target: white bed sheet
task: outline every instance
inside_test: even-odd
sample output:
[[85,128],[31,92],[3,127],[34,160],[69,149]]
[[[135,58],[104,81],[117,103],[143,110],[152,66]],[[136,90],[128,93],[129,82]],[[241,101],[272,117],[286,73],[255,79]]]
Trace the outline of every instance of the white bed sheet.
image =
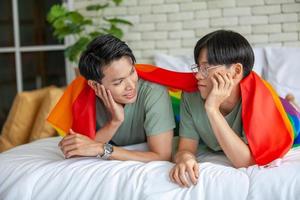
[[[265,169],[254,166],[238,169],[231,167],[227,159],[222,154],[202,154],[197,158],[201,161],[200,168],[200,177],[197,185],[187,188],[181,188],[177,185],[170,182],[168,175],[173,163],[160,161],[145,163],[134,161],[106,161],[94,158],[80,158],[64,159],[63,155],[57,145],[61,138],[55,137],[40,140],[29,144],[23,145],[0,154],[0,199],[52,199],[127,199],[133,200],[152,199],[206,199],[228,199],[232,200],[255,199],[297,199],[300,195],[300,148],[292,150],[282,161],[279,167]],[[129,149],[146,150],[146,144],[140,144],[127,147]]]

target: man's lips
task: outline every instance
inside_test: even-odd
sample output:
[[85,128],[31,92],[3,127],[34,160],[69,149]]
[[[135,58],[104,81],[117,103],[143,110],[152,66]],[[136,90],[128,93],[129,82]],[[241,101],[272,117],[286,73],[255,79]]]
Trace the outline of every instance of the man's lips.
[[133,98],[134,96],[135,98],[135,92],[131,92],[124,95],[124,96],[129,99]]

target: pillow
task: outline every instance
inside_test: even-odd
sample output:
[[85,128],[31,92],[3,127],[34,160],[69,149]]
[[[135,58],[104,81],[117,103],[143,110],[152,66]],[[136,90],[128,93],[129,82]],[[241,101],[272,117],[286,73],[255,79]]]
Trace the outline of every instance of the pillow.
[[187,72],[191,72],[190,66],[195,63],[192,55],[183,56],[185,55],[179,56],[175,56],[164,54],[160,53],[162,54],[155,54],[154,60],[155,64],[156,65],[162,68],[173,71]]
[[53,88],[49,89],[43,100],[40,108],[37,115],[31,132],[29,141],[37,140],[37,139],[49,137],[56,136],[57,134],[55,130],[46,120],[50,112],[56,104],[62,95],[64,91],[64,89],[60,88]]
[[41,89],[32,91],[18,93],[15,98],[6,121],[4,124],[0,138],[0,152],[2,152],[18,145],[27,143],[30,136],[31,130],[38,111],[44,97],[47,92],[51,87]]
[[273,86],[276,90],[280,96],[284,97],[290,93],[294,95],[296,100],[295,100],[299,105],[300,99],[300,79],[297,77],[300,73],[300,66],[299,62],[300,52],[300,48],[288,47],[282,47],[278,48],[274,47],[267,47],[265,50],[268,64],[267,69],[265,74],[267,79]]
[[256,48],[258,47],[254,48],[253,49],[255,57],[254,65],[253,67],[253,71],[254,71],[262,77],[265,78],[264,75],[265,77],[265,67],[267,66],[267,62],[264,48]]

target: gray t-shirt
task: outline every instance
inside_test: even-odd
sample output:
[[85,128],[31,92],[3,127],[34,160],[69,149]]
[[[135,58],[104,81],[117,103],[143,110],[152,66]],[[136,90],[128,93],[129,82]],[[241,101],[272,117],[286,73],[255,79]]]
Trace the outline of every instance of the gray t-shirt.
[[[143,80],[139,78],[138,85],[138,90],[137,99],[134,103],[125,105],[124,109],[125,117],[123,122],[111,140],[116,144],[121,146],[135,144],[139,143],[146,142],[147,136],[157,135],[164,132],[171,130],[175,127],[175,125],[172,107],[170,97],[166,88],[160,85]],[[96,101],[96,106],[97,130],[104,126],[106,122],[110,119],[110,116],[101,100],[98,97]]]
[[[199,92],[195,92],[191,93],[183,93],[182,95],[180,107],[180,125],[179,136],[192,139],[199,141],[200,149],[208,148],[213,151],[218,151],[222,150],[214,134],[207,115],[204,106],[204,101],[201,96]],[[242,108],[241,103],[241,99],[230,113],[225,116],[226,121],[229,125],[240,138],[246,143],[247,143],[243,128],[241,116],[241,110]]]

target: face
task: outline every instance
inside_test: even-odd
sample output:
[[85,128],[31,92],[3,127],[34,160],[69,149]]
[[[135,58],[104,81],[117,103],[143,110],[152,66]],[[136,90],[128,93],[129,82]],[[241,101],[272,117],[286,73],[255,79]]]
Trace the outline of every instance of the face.
[[114,61],[109,65],[104,67],[103,71],[104,77],[102,81],[103,86],[110,91],[114,100],[118,103],[123,104],[127,104],[135,102],[137,97],[137,88],[138,78],[137,73],[133,64],[130,58],[125,56],[120,59],[115,61]]
[[198,59],[198,64],[207,68],[208,69],[208,73],[206,78],[200,71],[199,69],[199,73],[198,71],[195,76],[198,81],[197,83],[198,85],[198,89],[202,98],[205,100],[211,91],[213,86],[211,79],[212,76],[218,72],[225,75],[226,73],[230,72],[230,68],[226,68],[226,66],[222,65],[212,66],[214,65],[209,65],[207,59],[207,52],[206,48],[205,48],[201,50]]

